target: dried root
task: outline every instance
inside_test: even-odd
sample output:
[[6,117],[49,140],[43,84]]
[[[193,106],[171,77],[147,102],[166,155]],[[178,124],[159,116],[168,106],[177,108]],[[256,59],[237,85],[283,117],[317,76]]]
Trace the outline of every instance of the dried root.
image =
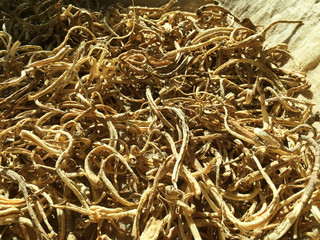
[[38,3],[2,0],[1,5],[0,58],[0,237],[6,239],[130,239],[278,239],[282,237],[293,239],[302,236],[314,237],[320,222],[319,172],[320,162],[317,130],[311,125],[313,117],[311,103],[295,97],[310,86],[303,73],[284,70],[280,67],[290,55],[280,46],[266,49],[263,44],[267,31],[276,24],[300,24],[299,20],[274,22],[262,30],[242,22],[221,6],[209,4],[198,9],[196,13],[170,10],[175,0],[160,8],[111,6],[104,12],[85,9],[63,1],[48,0]]

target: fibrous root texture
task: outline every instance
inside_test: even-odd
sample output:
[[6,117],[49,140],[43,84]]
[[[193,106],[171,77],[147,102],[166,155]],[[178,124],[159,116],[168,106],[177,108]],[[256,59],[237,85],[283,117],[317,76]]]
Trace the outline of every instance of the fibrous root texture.
[[75,3],[61,0],[25,1],[1,0],[0,54],[0,238],[7,239],[253,239],[290,239],[315,237],[320,220],[319,156],[318,135],[313,123],[319,119],[312,112],[312,102],[296,97],[310,87],[302,72],[285,70],[282,65],[291,57],[283,44],[268,46],[264,44],[269,30],[278,24],[294,24],[299,27],[300,21],[280,21],[257,27],[248,20],[241,20],[219,5],[207,4],[192,12],[179,11],[173,0],[158,8],[114,5],[102,8],[83,8]]

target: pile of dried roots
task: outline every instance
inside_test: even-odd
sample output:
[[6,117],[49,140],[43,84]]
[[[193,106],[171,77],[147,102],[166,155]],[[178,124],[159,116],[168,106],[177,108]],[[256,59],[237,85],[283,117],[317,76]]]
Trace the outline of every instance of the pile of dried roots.
[[0,4],[1,11],[0,54],[0,239],[17,239],[277,239],[284,235],[290,239],[302,236],[311,236],[320,222],[320,189],[317,185],[320,153],[317,131],[313,126],[312,104],[295,96],[309,87],[303,74],[282,69],[281,64],[290,56],[281,45],[270,48],[263,47],[266,32],[276,24],[297,24],[301,22],[283,21],[273,23],[264,29],[258,29],[249,21],[241,21],[219,5],[210,4],[201,7],[194,13],[179,11],[169,11],[174,1],[160,8],[110,6],[106,11],[93,11],[55,0],[48,0],[40,2],[3,0]]

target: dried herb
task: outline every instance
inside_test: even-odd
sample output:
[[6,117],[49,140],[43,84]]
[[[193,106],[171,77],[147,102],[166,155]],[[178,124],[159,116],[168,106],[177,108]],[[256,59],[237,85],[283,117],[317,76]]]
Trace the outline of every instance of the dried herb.
[[309,88],[304,73],[282,69],[282,62],[291,56],[281,45],[267,49],[263,44],[268,30],[276,24],[300,24],[300,21],[277,21],[262,30],[247,21],[241,21],[221,6],[210,4],[201,7],[195,13],[171,10],[174,0],[160,8],[110,6],[106,12],[89,10],[59,1],[49,0],[38,3],[3,0],[1,4],[0,59],[0,176],[0,233],[1,238],[38,239],[263,239],[295,238],[302,236],[315,236],[320,221],[318,176],[320,164],[317,130],[311,125],[312,103],[296,98],[299,93]]

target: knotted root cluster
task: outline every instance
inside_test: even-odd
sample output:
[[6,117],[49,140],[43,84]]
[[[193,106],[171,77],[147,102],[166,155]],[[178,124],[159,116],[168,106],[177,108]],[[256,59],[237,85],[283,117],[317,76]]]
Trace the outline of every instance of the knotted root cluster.
[[300,21],[281,21],[272,23],[264,29],[258,29],[249,21],[241,21],[219,5],[207,4],[193,13],[170,9],[174,1],[160,8],[110,6],[106,11],[95,11],[81,8],[63,1],[49,0],[37,2],[2,0],[1,5],[0,58],[0,236],[5,239],[17,238],[22,239],[278,239],[283,236],[291,239],[302,236],[311,237],[320,221],[320,189],[318,184],[319,158],[318,134],[312,124],[316,119],[310,102],[298,99],[296,95],[310,87],[304,75],[281,68],[283,62],[290,56],[281,44],[267,49],[263,44],[267,31],[276,24],[300,24]]

